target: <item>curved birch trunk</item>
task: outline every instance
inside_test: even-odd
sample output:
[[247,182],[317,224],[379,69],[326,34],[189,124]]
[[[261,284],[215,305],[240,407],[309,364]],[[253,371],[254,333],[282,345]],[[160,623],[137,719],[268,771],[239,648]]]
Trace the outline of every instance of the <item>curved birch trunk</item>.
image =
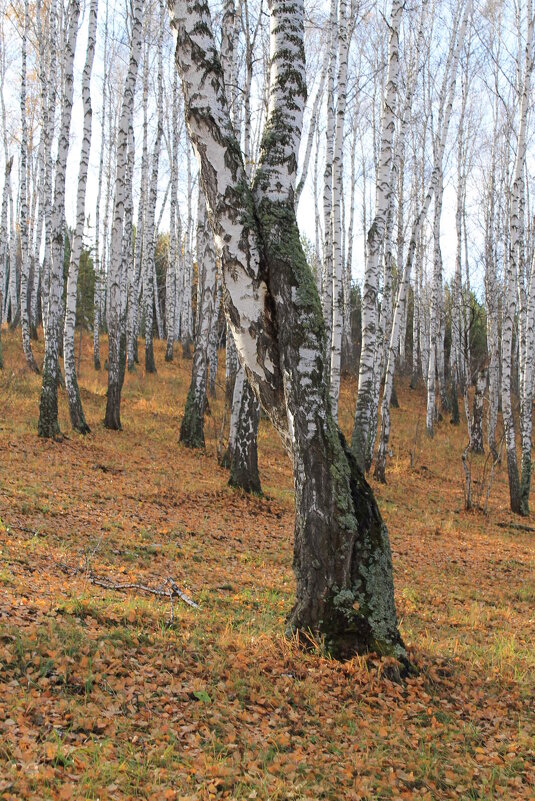
[[58,386],[59,370],[58,362],[63,281],[66,170],[73,100],[73,72],[80,8],[79,0],[72,0],[69,6],[64,56],[64,88],[61,105],[61,120],[55,176],[54,197],[51,213],[51,227],[50,236],[51,244],[48,291],[48,308],[45,335],[45,347],[38,433],[40,437],[53,438],[59,434],[57,390]]
[[231,127],[207,2],[177,0],[170,5],[171,21],[177,37],[176,61],[182,78],[187,126],[196,149],[211,220],[222,254],[225,309],[238,351],[252,387],[293,457],[296,504],[294,563],[298,594],[288,622],[289,630],[318,635],[337,657],[372,650],[406,658],[398,630],[393,591],[391,558],[387,532],[370,489],[350,453],[331,414],[325,378],[325,326],[319,297],[302,249],[295,216],[294,193],[297,155],[306,90],[304,81],[303,6],[301,0],[270,2],[271,77],[269,111],[253,193],[249,188],[241,154]]
[[68,277],[63,339],[64,345],[64,363],[65,379],[71,422],[74,430],[82,434],[88,433],[90,429],[85,419],[80,396],[75,367],[74,341],[79,263],[82,252],[85,217],[85,203],[92,128],[92,114],[90,85],[96,40],[98,0],[92,0],[89,11],[89,19],[86,58],[82,79],[82,91],[84,122],[78,180],[76,225],[72,241]]

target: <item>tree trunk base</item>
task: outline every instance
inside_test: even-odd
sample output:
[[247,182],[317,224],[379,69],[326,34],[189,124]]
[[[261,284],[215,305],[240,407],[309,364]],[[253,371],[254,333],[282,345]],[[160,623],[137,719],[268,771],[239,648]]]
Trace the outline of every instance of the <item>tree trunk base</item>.
[[[393,594],[391,554],[387,532],[372,491],[340,432],[330,420],[327,424],[325,447],[330,456],[327,471],[316,460],[310,465],[306,482],[301,477],[296,484],[296,524],[294,550],[294,568],[297,580],[296,601],[287,622],[287,632],[302,634],[304,640],[319,640],[332,657],[343,659],[370,652],[393,656],[407,666],[406,651],[399,632]],[[310,491],[316,497],[315,505],[311,503]],[[318,473],[311,482],[311,471]]]
[[38,436],[44,438],[55,439],[60,436],[60,430],[58,420],[58,407],[57,394],[58,382],[57,375],[45,365],[43,369],[43,378],[40,402],[40,412],[38,424]]
[[152,344],[152,340],[145,348],[145,372],[152,374],[157,372],[154,357],[153,342]]
[[109,384],[108,389],[106,410],[104,424],[105,427],[111,430],[122,430],[122,427],[120,417],[120,405],[121,393],[120,386],[115,384]]
[[187,447],[195,449],[203,449],[205,446],[203,409],[200,408],[194,396],[194,392],[190,389],[188,393],[184,414],[180,429],[179,442]]
[[90,434],[90,428],[85,419],[76,376],[75,373],[72,378],[72,383],[71,392],[69,396],[69,410],[71,422],[73,429],[74,430],[82,435]]
[[168,342],[166,347],[165,358],[165,362],[169,362],[173,361],[173,343],[169,342]]

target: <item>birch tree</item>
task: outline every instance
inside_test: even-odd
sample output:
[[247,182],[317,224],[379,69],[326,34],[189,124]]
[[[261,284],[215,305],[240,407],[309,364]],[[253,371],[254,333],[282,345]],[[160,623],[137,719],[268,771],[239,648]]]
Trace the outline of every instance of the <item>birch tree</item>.
[[32,350],[30,336],[29,277],[30,265],[29,242],[28,191],[27,170],[28,148],[28,128],[27,121],[28,117],[26,88],[27,84],[27,55],[29,24],[29,0],[24,1],[24,22],[22,36],[22,58],[20,99],[21,119],[20,168],[20,214],[19,218],[20,234],[21,268],[20,295],[20,306],[23,349],[29,368],[34,372],[39,372]]
[[206,199],[201,188],[198,201],[197,247],[198,281],[201,288],[201,297],[199,308],[198,322],[193,360],[191,381],[180,431],[180,442],[189,447],[196,448],[204,448],[204,415],[206,404],[206,395],[208,360],[208,349],[215,302],[216,278],[216,258],[212,232],[207,219]]
[[[531,75],[534,61],[533,49],[535,20],[532,11],[532,4],[528,1],[526,9],[526,37],[523,64],[518,67],[518,91],[519,123],[510,203],[509,242],[506,265],[506,292],[502,326],[502,409],[505,437],[511,511],[524,515],[529,513],[529,495],[531,476],[531,446],[533,381],[531,371],[531,362],[533,358],[533,347],[526,347],[527,342],[533,343],[533,301],[530,301],[529,320],[526,297],[522,298],[522,287],[524,266],[523,259],[524,211],[523,207],[525,187],[524,182]],[[521,412],[522,476],[519,480],[516,450],[515,427],[511,398],[511,382],[513,331],[517,307],[517,297],[520,293],[521,307],[519,317],[520,326],[519,335],[520,342],[519,353],[521,366],[520,389]],[[522,343],[522,337],[527,335],[529,339]],[[525,358],[530,360],[529,368]]]
[[68,399],[71,422],[74,429],[84,435],[90,430],[84,416],[75,369],[74,336],[76,321],[77,288],[80,257],[82,253],[85,216],[85,203],[90,150],[91,146],[92,118],[91,93],[90,89],[92,69],[95,51],[98,9],[98,0],[91,0],[89,11],[88,36],[85,63],[82,78],[82,93],[84,120],[78,179],[75,231],[72,240],[67,285],[65,315],[63,336],[65,381]]
[[73,71],[80,10],[79,2],[73,0],[68,5],[67,21],[63,54],[63,89],[61,101],[61,115],[55,175],[54,194],[50,220],[50,240],[51,244],[47,299],[47,316],[45,334],[45,348],[38,428],[39,437],[53,438],[60,434],[58,418],[58,399],[57,394],[59,371],[58,357],[60,333],[60,321],[63,287],[64,242],[65,226],[65,193],[66,173],[73,100]]
[[109,429],[121,430],[120,409],[121,395],[126,359],[126,333],[125,318],[126,308],[123,304],[121,285],[127,279],[123,274],[124,263],[123,242],[125,206],[127,195],[131,190],[127,185],[129,131],[132,127],[135,90],[141,46],[143,0],[134,0],[132,11],[132,22],[128,68],[125,79],[117,141],[117,161],[115,181],[115,192],[109,266],[109,344],[107,405],[104,425]]
[[341,656],[370,649],[404,658],[394,605],[391,558],[387,532],[371,492],[348,449],[331,414],[325,376],[325,325],[314,279],[304,257],[295,216],[294,200],[297,157],[305,98],[303,31],[304,8],[301,0],[270,2],[270,56],[269,109],[253,190],[249,189],[240,149],[233,134],[207,2],[177,0],[170,5],[171,22],[177,39],[176,58],[182,81],[186,120],[197,154],[211,222],[221,250],[226,314],[243,364],[254,391],[293,456],[296,505],[294,560],[298,595],[288,623],[290,630],[320,634],[332,652]]
[[404,4],[404,0],[392,0],[388,54],[388,66],[381,122],[381,140],[376,182],[375,214],[367,235],[365,272],[362,299],[362,344],[359,371],[358,391],[351,447],[358,464],[362,470],[369,469],[371,462],[370,446],[372,434],[371,427],[373,419],[375,354],[379,345],[377,337],[377,295],[380,252],[385,233],[388,210],[393,190],[392,181],[392,154],[395,125],[399,63],[399,30]]

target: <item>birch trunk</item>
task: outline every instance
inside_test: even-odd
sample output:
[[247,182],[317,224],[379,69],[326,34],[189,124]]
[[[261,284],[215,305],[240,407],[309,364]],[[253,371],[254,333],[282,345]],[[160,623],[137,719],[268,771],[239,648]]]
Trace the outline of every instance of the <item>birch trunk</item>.
[[[326,327],[326,341],[329,355],[331,346],[333,309],[333,248],[332,193],[334,144],[336,119],[335,112],[335,75],[336,71],[338,30],[337,5],[337,0],[331,0],[328,34],[329,61],[327,73],[327,99],[325,139],[325,157],[323,191],[323,252],[322,275],[322,298],[323,310]],[[326,363],[328,367],[325,378],[328,383],[330,379],[330,356]]]
[[[100,250],[100,213],[104,166],[105,138],[106,111],[107,107],[107,82],[105,74],[102,83],[102,97],[100,137],[100,149],[97,186],[97,194],[95,212],[95,244],[94,248],[95,258],[94,316],[93,323],[93,361],[95,370],[100,370],[99,330],[100,326],[100,289],[102,282],[102,266]],[[104,48],[103,55],[104,63],[107,63],[108,55],[108,24],[109,4],[106,0],[105,7],[104,36]]]
[[300,243],[294,208],[295,171],[305,97],[302,1],[270,1],[270,32],[271,66],[269,111],[253,193],[249,190],[240,150],[232,132],[207,3],[178,0],[171,5],[171,21],[177,37],[176,61],[182,78],[187,124],[196,149],[211,220],[222,254],[225,308],[240,357],[252,387],[293,456],[296,505],[294,565],[297,581],[297,598],[288,622],[289,630],[320,635],[333,654],[345,656],[370,649],[406,658],[398,631],[393,592],[391,556],[387,532],[371,492],[348,449],[330,413],[328,390],[325,384],[325,327],[320,301]]
[[531,481],[532,420],[534,387],[533,376],[533,356],[535,349],[535,272],[534,265],[527,262],[525,244],[525,219],[526,185],[524,179],[527,146],[526,133],[530,93],[531,75],[534,67],[535,17],[531,0],[526,4],[527,30],[524,64],[524,71],[520,109],[521,120],[517,148],[511,206],[511,239],[510,258],[516,259],[519,293],[519,324],[520,420],[521,446],[520,511],[522,515],[529,515],[529,500]]
[[115,194],[109,265],[108,269],[109,279],[109,337],[108,388],[106,412],[104,426],[116,430],[121,430],[120,411],[121,394],[126,356],[125,309],[122,304],[121,285],[124,281],[123,276],[123,234],[126,196],[129,190],[126,184],[128,165],[128,139],[133,117],[135,90],[141,46],[142,18],[143,0],[134,0],[132,12],[132,23],[129,62],[124,86],[117,142],[117,158],[115,184]]
[[24,23],[22,39],[22,59],[20,105],[21,113],[20,175],[20,215],[19,219],[20,229],[21,273],[20,288],[20,311],[23,349],[28,367],[35,373],[39,373],[31,347],[30,327],[29,286],[30,260],[29,245],[28,192],[27,163],[28,159],[28,117],[26,83],[27,85],[27,43],[29,31],[29,0],[25,0],[24,7]]
[[73,100],[73,73],[80,7],[78,0],[73,0],[69,5],[63,60],[64,85],[61,103],[61,119],[58,143],[58,152],[56,164],[53,206],[51,212],[51,248],[49,273],[47,321],[45,333],[45,348],[38,432],[40,437],[53,438],[59,435],[57,387],[59,374],[58,360],[63,282],[66,168],[68,152]]
[[167,282],[166,287],[167,342],[166,346],[165,361],[173,361],[173,348],[175,336],[176,299],[176,285],[178,278],[179,246],[180,244],[177,238],[177,227],[176,223],[178,183],[178,155],[179,137],[178,114],[178,77],[175,69],[173,77],[172,94],[172,122],[170,167],[171,181],[170,216],[169,261],[166,278]]
[[0,219],[0,369],[3,369],[3,362],[1,336],[3,309],[4,305],[4,289],[6,278],[6,270],[8,254],[8,205],[9,199],[10,177],[13,162],[12,158],[7,161],[5,166],[4,181]]
[[90,87],[96,40],[98,5],[98,0],[91,0],[89,12],[88,37],[85,64],[82,77],[82,93],[84,120],[78,179],[77,198],[76,225],[71,244],[71,251],[67,284],[67,291],[63,337],[64,345],[64,362],[65,380],[72,428],[82,434],[87,434],[90,430],[84,415],[78,385],[75,367],[74,338],[76,319],[77,292],[79,263],[82,252],[85,217],[85,203],[92,130],[92,111]]
[[371,461],[370,445],[372,436],[372,422],[374,418],[374,369],[376,352],[378,347],[377,328],[378,319],[377,300],[379,257],[384,238],[388,211],[393,190],[392,181],[392,149],[394,133],[399,65],[399,31],[404,5],[403,0],[392,0],[388,54],[388,68],[382,113],[380,150],[376,181],[375,215],[367,233],[366,259],[362,299],[362,344],[359,371],[358,392],[351,446],[354,457],[362,470],[369,469]]
[[480,454],[484,453],[483,424],[483,409],[484,397],[487,385],[488,373],[488,365],[484,364],[478,371],[477,374],[473,406],[472,422],[470,432],[470,451]]
[[260,410],[258,401],[246,377],[244,377],[238,412],[235,437],[231,453],[229,485],[241,489],[250,494],[261,494],[261,485],[258,470],[257,447],[257,436]]
[[161,0],[160,5],[160,20],[158,48],[158,83],[157,106],[157,129],[152,158],[151,176],[145,220],[143,256],[143,294],[145,329],[145,373],[156,373],[156,368],[154,359],[153,340],[154,305],[157,299],[154,289],[155,269],[154,259],[157,234],[155,227],[155,213],[157,198],[160,153],[163,128],[163,67],[162,63],[163,53],[163,23],[165,8]]
[[343,149],[344,127],[347,95],[346,94],[349,46],[349,36],[346,0],[340,0],[339,7],[337,100],[334,145],[332,159],[332,286],[332,333],[330,345],[330,393],[332,413],[336,421],[338,416],[338,401],[340,388],[341,356],[344,310],[343,275],[342,222],[341,206],[343,179]]
[[206,200],[202,190],[199,191],[197,234],[197,256],[199,283],[201,287],[201,297],[198,325],[193,360],[191,381],[180,431],[180,442],[190,448],[204,448],[204,415],[206,404],[206,388],[208,363],[207,355],[214,308],[216,276],[216,260],[212,233],[207,219]]

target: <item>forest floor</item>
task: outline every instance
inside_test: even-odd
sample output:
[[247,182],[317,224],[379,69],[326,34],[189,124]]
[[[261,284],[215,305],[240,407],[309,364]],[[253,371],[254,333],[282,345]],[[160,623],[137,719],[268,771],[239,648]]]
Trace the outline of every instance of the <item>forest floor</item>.
[[[267,422],[260,424],[259,459],[264,498],[251,498],[227,486],[228,473],[217,465],[216,446],[223,413],[222,373],[206,424],[206,452],[180,448],[177,441],[192,361],[163,362],[163,344],[156,343],[157,375],[146,375],[140,367],[124,381],[121,433],[103,429],[107,372],[92,370],[90,335],[84,337],[80,385],[91,434],[84,438],[70,432],[65,393],[60,393],[61,442],[43,441],[36,437],[40,379],[25,368],[19,334],[2,333],[5,367],[0,376],[0,799],[31,799],[199,799],[323,799],[377,801],[384,799],[457,799],[461,801],[535,799],[535,533],[514,526],[535,526],[508,513],[505,466],[498,467],[487,514],[464,511],[462,456],[467,430],[442,420],[432,441],[425,438],[424,392],[399,384],[386,486],[373,485],[390,532],[401,630],[418,673],[398,683],[385,663],[371,656],[341,664],[323,656],[320,645],[308,654],[282,636],[294,591],[292,568],[293,501],[290,464]],[[200,608],[137,591],[122,592],[93,585],[91,577],[160,588],[169,576]],[[343,384],[340,422],[349,434],[356,389],[354,379]],[[474,477],[481,481],[484,460],[473,461]],[[40,364],[43,344],[34,343]]]

